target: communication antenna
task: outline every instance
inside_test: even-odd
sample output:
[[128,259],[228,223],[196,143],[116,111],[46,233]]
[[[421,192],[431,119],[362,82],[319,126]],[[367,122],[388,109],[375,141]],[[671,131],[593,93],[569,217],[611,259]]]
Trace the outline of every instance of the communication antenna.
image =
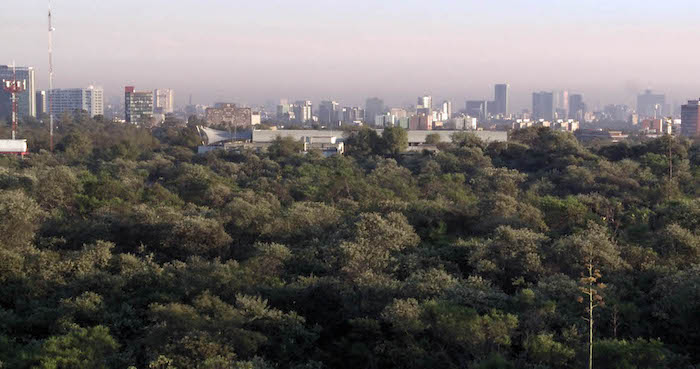
[[53,64],[52,53],[53,49],[52,42],[52,37],[54,29],[52,25],[51,0],[48,0],[48,51],[49,73],[49,83],[48,104],[50,136],[50,149],[53,153],[54,145],[54,136],[53,132],[54,124],[54,118],[52,110],[53,90],[53,79],[54,75],[53,70]]
[[5,91],[11,94],[12,114],[12,140],[16,140],[18,106],[17,101],[17,94],[26,90],[26,80],[18,81],[16,75],[16,69],[14,60],[12,66],[13,71],[13,75],[12,80],[3,80],[3,87]]

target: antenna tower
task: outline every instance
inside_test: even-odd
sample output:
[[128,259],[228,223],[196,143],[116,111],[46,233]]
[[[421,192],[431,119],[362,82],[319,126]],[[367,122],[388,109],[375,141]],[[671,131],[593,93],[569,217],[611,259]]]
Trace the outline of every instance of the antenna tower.
[[3,87],[5,91],[11,94],[12,112],[12,139],[15,140],[16,138],[17,124],[17,112],[18,108],[17,99],[17,94],[26,90],[26,80],[18,81],[16,77],[16,69],[14,61],[12,66],[13,70],[13,76],[12,80],[3,80]]
[[54,124],[54,118],[52,110],[53,90],[53,79],[54,75],[53,70],[53,61],[52,56],[53,48],[52,37],[54,29],[52,25],[51,1],[49,0],[48,3],[48,51],[49,73],[49,81],[48,104],[50,136],[50,149],[53,153],[54,145],[54,136],[53,132]]

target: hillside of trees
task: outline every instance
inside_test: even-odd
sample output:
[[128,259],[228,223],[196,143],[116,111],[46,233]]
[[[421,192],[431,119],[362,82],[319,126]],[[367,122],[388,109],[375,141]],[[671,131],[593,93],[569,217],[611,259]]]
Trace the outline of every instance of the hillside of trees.
[[24,159],[0,156],[0,368],[76,369],[81,368],[195,369],[585,368],[588,361],[588,291],[595,290],[593,361],[595,368],[700,368],[700,146],[684,139],[661,138],[640,143],[583,146],[570,134],[534,127],[512,132],[508,143],[486,143],[467,133],[455,135],[452,142],[438,142],[439,153],[402,153],[401,130],[385,131],[384,138],[367,129],[350,133],[347,156],[326,158],[318,153],[299,154],[295,142],[279,139],[267,153],[227,152],[195,153],[199,139],[194,128],[168,123],[151,131],[78,115],[60,120],[54,153],[49,152],[46,126],[34,121],[21,126],[20,137],[28,138],[33,152]]

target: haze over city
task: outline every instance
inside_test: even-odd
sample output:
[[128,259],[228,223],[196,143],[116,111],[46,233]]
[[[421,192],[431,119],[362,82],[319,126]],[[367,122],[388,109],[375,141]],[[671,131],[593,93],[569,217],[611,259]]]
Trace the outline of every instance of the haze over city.
[[[54,0],[55,87],[103,86],[107,97],[121,97],[126,84],[150,88],[165,86],[177,90],[176,103],[183,106],[191,93],[194,103],[209,104],[219,100],[258,105],[281,98],[322,100],[330,98],[360,105],[367,96],[380,96],[389,104],[415,103],[415,95],[432,94],[436,100],[453,99],[456,103],[491,95],[494,83],[507,82],[512,86],[511,103],[514,111],[530,107],[532,91],[565,89],[583,93],[591,107],[614,103],[633,104],[637,95],[647,88],[666,93],[673,106],[696,97],[700,80],[694,61],[700,57],[700,50],[691,47],[700,35],[695,19],[700,3],[688,1],[642,2],[624,0],[576,2],[546,1],[529,2],[515,1],[484,2],[480,1],[272,1],[252,2],[230,1],[137,1]],[[34,66],[38,88],[47,88],[46,31],[46,1],[3,1],[0,5],[1,63]]]

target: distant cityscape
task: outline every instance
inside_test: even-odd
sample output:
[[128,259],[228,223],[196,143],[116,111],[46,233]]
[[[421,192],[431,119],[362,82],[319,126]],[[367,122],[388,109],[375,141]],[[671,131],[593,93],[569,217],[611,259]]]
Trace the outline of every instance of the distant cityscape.
[[[505,82],[493,85],[493,97],[456,102],[445,100],[436,103],[431,95],[418,96],[415,105],[401,106],[389,106],[379,97],[368,97],[364,106],[353,106],[329,99],[315,103],[307,99],[295,100],[282,99],[276,106],[246,106],[231,102],[217,102],[210,105],[190,104],[175,106],[175,90],[167,88],[138,90],[133,86],[125,86],[123,100],[106,103],[103,88],[96,86],[54,89],[50,91],[37,89],[33,67],[13,67],[0,65],[0,81],[16,78],[25,82],[27,88],[17,95],[18,119],[36,118],[41,119],[51,114],[55,118],[78,111],[87,113],[90,117],[100,116],[115,122],[158,127],[170,116],[185,121],[194,116],[208,126],[245,128],[256,127],[336,129],[351,126],[368,126],[374,128],[401,127],[410,131],[453,130],[484,130],[501,131],[542,125],[552,129],[577,133],[579,138],[598,138],[616,141],[636,132],[651,137],[667,134],[697,137],[700,133],[700,100],[690,100],[680,107],[670,106],[664,94],[648,90],[638,94],[636,107],[619,104],[611,104],[595,110],[588,107],[582,94],[563,90],[532,92],[532,107],[515,113],[510,106],[511,86]],[[7,121],[12,112],[11,95],[3,90],[0,94],[0,118]]]

